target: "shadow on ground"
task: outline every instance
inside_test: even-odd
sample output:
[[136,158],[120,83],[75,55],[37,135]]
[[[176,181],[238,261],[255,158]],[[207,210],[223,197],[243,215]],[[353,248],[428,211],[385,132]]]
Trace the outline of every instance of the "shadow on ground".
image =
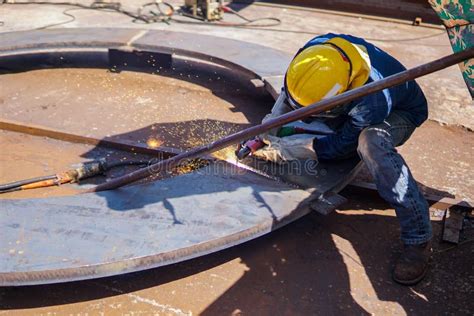
[[[404,312],[409,314],[466,313],[474,308],[474,303],[469,299],[472,289],[473,245],[465,245],[452,249],[435,241],[432,269],[424,281],[413,287],[400,286],[390,280],[390,269],[398,249],[398,223],[395,217],[384,213],[386,206],[382,200],[363,201],[357,196],[350,196],[350,201],[341,210],[326,217],[313,213],[267,236],[218,253],[166,267],[109,278],[62,284],[1,289],[2,309],[32,308],[87,301],[136,291],[158,286],[204,271],[239,257],[248,270],[236,283],[206,308],[202,315],[226,315],[239,311],[243,314],[274,315],[291,314],[362,314],[381,313],[394,314]],[[440,236],[440,222],[433,222],[435,236]]]
[[240,257],[249,270],[238,282],[206,309],[203,315],[222,315],[240,311],[244,314],[272,315],[347,314],[419,314],[448,313],[467,314],[474,306],[469,300],[470,292],[473,287],[472,276],[474,260],[470,254],[474,247],[466,245],[448,251],[447,244],[439,244],[438,240],[441,230],[441,222],[433,222],[435,235],[432,269],[424,281],[413,287],[400,286],[392,281],[390,276],[391,268],[399,252],[399,228],[396,216],[385,214],[387,206],[379,197],[370,201],[346,194],[351,200],[341,210],[326,217],[313,213],[268,237],[267,241],[257,240],[255,246],[246,248]]

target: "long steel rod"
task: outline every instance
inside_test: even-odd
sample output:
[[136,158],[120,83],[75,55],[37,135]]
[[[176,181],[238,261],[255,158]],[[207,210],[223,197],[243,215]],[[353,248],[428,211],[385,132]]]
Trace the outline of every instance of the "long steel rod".
[[290,112],[261,124],[243,130],[216,141],[151,165],[145,168],[130,173],[88,190],[88,192],[95,192],[113,189],[120,187],[144,178],[162,170],[168,170],[190,159],[194,159],[221,149],[244,140],[246,140],[272,129],[294,121],[300,120],[312,115],[321,113],[340,105],[370,94],[414,79],[440,70],[474,57],[474,47],[461,52],[449,55],[439,59],[393,75],[383,79],[346,92],[331,98],[325,99],[300,109]]

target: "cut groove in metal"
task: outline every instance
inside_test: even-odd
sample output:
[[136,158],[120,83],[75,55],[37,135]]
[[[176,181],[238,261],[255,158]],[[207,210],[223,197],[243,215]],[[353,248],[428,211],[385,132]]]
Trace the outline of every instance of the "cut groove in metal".
[[35,136],[43,136],[58,140],[75,143],[94,145],[121,150],[137,153],[156,155],[165,158],[177,155],[183,151],[174,148],[166,147],[150,148],[144,144],[135,142],[126,143],[126,140],[115,140],[111,138],[105,138],[101,139],[64,132],[47,127],[40,126],[32,124],[27,124],[4,119],[0,119],[0,129],[5,130],[22,133]]

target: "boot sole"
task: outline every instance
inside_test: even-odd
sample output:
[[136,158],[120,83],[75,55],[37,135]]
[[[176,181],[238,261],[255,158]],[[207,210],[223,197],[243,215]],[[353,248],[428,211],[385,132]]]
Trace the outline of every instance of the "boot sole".
[[414,285],[420,282],[426,275],[428,268],[429,267],[426,267],[421,275],[415,279],[411,280],[403,280],[397,279],[392,271],[392,279],[396,282],[402,285],[411,286],[409,285]]

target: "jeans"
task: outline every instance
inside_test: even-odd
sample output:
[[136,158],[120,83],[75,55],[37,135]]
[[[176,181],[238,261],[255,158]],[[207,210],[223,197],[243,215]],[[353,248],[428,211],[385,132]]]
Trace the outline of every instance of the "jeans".
[[394,208],[401,227],[401,238],[403,243],[407,245],[413,245],[425,243],[431,239],[432,233],[428,204],[419,189],[406,163],[395,147],[403,144],[412,134],[416,126],[407,119],[402,111],[394,111],[387,117],[383,123],[367,127],[360,133],[357,151],[372,175],[380,195],[385,200]]

